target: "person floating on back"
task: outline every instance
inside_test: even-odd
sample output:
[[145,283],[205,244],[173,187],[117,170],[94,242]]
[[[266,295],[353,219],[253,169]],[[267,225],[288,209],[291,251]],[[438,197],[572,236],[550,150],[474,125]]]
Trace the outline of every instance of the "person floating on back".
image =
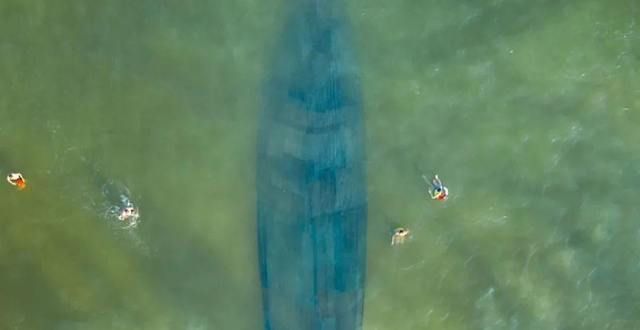
[[[443,201],[447,200],[448,196],[448,190],[446,186],[444,186],[442,182],[439,178],[437,173],[430,182],[431,186],[429,189],[429,194],[433,200]],[[425,182],[429,183],[428,179],[423,175]]]
[[7,181],[12,185],[17,187],[18,190],[22,190],[27,187],[26,186],[26,181],[22,175],[21,173],[10,173],[7,177]]

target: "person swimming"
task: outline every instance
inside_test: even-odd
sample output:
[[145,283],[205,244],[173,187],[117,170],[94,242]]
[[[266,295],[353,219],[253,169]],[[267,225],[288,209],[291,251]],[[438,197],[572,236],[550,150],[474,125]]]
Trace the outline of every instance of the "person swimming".
[[125,207],[121,209],[119,216],[118,214],[118,219],[121,221],[127,221],[133,223],[137,221],[139,217],[139,213],[137,209],[131,204],[129,204]]
[[[430,182],[431,186],[429,189],[429,194],[433,200],[445,201],[448,197],[449,192],[446,186],[444,186],[442,182],[439,178],[437,173]],[[428,179],[423,175],[425,182],[429,183]]]
[[7,181],[12,185],[17,187],[19,191],[20,190],[22,190],[27,187],[26,186],[26,181],[22,175],[21,173],[10,173],[7,177]]
[[102,186],[104,201],[104,214],[105,218],[113,220],[125,229],[135,227],[139,224],[140,214],[140,207],[130,199],[130,192],[126,187],[112,182],[108,182]]
[[394,245],[403,244],[408,237],[409,239],[410,233],[410,231],[402,227],[401,227],[394,229],[394,233],[392,236],[391,243],[392,247]]

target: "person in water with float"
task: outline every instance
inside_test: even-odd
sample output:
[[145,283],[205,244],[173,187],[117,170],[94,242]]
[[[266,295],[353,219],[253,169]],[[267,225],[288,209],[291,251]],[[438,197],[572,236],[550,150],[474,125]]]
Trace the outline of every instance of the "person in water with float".
[[10,173],[6,178],[8,183],[16,187],[17,187],[18,190],[22,190],[26,188],[26,181],[22,174],[20,173]]
[[[439,178],[437,173],[430,182],[431,186],[429,189],[429,194],[433,200],[443,201],[447,200],[449,194],[448,189],[442,182]],[[429,183],[425,175],[423,175],[425,182]]]

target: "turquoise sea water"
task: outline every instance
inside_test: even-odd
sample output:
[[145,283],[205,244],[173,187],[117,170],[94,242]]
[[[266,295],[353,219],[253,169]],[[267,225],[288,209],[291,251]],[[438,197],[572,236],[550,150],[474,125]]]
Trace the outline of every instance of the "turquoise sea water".
[[[640,179],[640,26],[640,5],[632,1],[473,1],[348,1],[362,77],[367,138],[369,197],[368,265],[364,329],[633,329],[639,327],[640,207],[637,201]],[[14,170],[22,172],[28,180],[28,190],[18,192],[6,183],[0,191],[0,329],[259,329],[262,325],[255,238],[255,142],[262,80],[282,19],[284,1],[111,1],[98,4],[72,0],[56,1],[0,1],[0,169],[3,175]],[[125,230],[107,211],[124,194],[140,207],[140,225]],[[451,197],[445,204],[428,201],[421,175],[438,173],[450,189]],[[408,227],[414,236],[407,244],[391,248],[389,232],[397,225]]]

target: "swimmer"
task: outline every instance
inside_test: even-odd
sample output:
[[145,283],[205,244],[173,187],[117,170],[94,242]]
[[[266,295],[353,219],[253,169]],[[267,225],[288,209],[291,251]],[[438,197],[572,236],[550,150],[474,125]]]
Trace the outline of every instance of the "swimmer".
[[26,186],[26,181],[22,175],[21,173],[12,173],[7,176],[7,180],[11,185],[16,186],[19,190],[23,190]]
[[404,228],[400,227],[394,230],[394,234],[392,236],[391,244],[392,246],[400,244],[403,244],[408,237],[409,239],[410,233],[410,231]]
[[[432,180],[430,181],[431,186],[429,189],[429,194],[433,200],[445,201],[448,197],[448,189],[442,183],[437,174],[436,174]],[[429,182],[426,177],[426,176],[423,175],[425,182],[429,183]]]
[[139,213],[137,209],[130,204],[129,204],[121,210],[120,215],[119,213],[118,218],[121,222],[122,221],[136,222],[139,217]]

